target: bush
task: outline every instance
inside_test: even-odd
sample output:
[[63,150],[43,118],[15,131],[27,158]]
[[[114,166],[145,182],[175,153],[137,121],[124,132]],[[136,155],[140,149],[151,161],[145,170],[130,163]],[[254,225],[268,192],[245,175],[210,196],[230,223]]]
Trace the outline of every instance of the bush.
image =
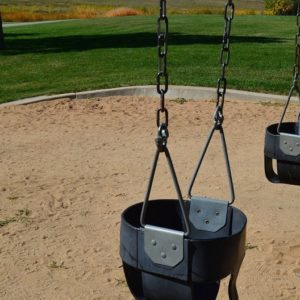
[[292,15],[297,13],[298,0],[265,0],[265,5],[266,9],[270,11],[273,15]]

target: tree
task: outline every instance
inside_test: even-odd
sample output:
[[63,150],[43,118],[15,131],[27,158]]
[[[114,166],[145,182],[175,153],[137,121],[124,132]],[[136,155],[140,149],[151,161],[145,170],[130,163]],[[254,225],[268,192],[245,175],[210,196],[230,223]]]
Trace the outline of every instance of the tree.
[[3,28],[2,20],[1,11],[0,13],[0,49],[4,49],[5,47],[4,35]]

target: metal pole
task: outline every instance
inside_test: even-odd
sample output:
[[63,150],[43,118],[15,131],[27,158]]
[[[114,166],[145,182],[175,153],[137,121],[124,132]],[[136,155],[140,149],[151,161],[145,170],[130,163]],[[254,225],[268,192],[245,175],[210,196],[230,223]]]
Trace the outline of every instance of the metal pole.
[[2,21],[1,11],[0,14],[0,49],[5,49],[4,35]]

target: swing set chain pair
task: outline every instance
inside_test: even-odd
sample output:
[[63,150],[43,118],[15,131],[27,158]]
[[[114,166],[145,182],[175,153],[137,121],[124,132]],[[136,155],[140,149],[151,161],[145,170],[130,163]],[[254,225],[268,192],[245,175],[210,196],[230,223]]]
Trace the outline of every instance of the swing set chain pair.
[[[280,133],[281,131],[281,126],[283,122],[289,105],[294,92],[296,92],[299,99],[300,101],[299,75],[300,77],[300,0],[298,1],[297,16],[297,26],[298,30],[296,34],[295,41],[295,61],[293,71],[293,81],[284,110],[279,123],[278,122],[277,132]],[[298,117],[298,122],[300,122],[300,111]]]
[[214,116],[214,123],[216,128],[219,129],[222,125],[224,118],[223,111],[225,98],[227,87],[226,70],[230,60],[230,41],[231,29],[232,21],[234,18],[235,7],[232,0],[228,0],[225,6],[224,17],[225,21],[224,30],[220,60],[221,67],[220,76],[218,80],[217,89],[217,97],[216,110]]
[[161,114],[164,114],[164,121],[165,127],[168,127],[168,112],[165,106],[165,95],[168,91],[168,78],[167,65],[167,61],[168,43],[167,45],[169,28],[167,13],[167,5],[166,0],[160,0],[160,14],[157,21],[157,37],[158,43],[157,47],[158,53],[158,72],[156,77],[157,87],[157,91],[160,96],[160,107],[157,112],[157,127],[161,127]]

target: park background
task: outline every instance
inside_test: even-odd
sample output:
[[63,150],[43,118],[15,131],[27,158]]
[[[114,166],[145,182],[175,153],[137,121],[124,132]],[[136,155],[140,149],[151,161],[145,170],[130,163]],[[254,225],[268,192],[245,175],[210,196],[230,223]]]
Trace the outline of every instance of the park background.
[[[7,300],[24,299],[132,300],[124,275],[119,250],[120,217],[124,209],[143,199],[155,149],[156,119],[159,97],[116,96],[87,99],[59,99],[23,105],[0,105],[1,148],[0,154],[0,298]],[[246,256],[238,280],[239,297],[244,300],[300,300],[300,274],[299,187],[270,184],[265,178],[263,145],[266,126],[279,121],[287,93],[291,85],[294,61],[296,22],[294,1],[279,0],[266,3],[262,1],[235,1],[237,8],[232,30],[231,59],[227,75],[228,88],[279,94],[283,101],[273,103],[271,94],[269,102],[226,100],[224,123],[237,198],[235,203],[248,217]],[[50,1],[25,1],[3,0],[1,4],[5,45],[0,51],[0,103],[35,96],[135,85],[154,85],[157,71],[156,25],[158,12],[158,1]],[[177,85],[216,87],[220,70],[219,61],[224,22],[223,15],[224,1],[189,1],[169,0],[170,42],[168,61],[170,84]],[[184,193],[213,121],[215,102],[208,98],[202,101],[171,97],[167,94],[167,107],[170,113],[170,138],[168,143]],[[226,169],[220,149],[221,143],[218,138],[209,149],[200,178],[196,183],[197,193],[225,199],[227,187],[224,177]],[[176,197],[166,164],[158,165],[156,180],[153,187],[153,198]],[[227,300],[228,278],[222,282],[218,300]],[[299,103],[292,103],[285,119],[294,120]],[[32,24],[31,21],[68,19],[62,22]]]
[[[5,47],[0,53],[1,82],[0,87],[0,103],[33,96],[135,85],[150,85],[155,83],[156,55],[156,16],[158,12],[157,1],[149,0],[110,1],[104,0],[76,1],[2,0],[0,6],[4,23]],[[291,82],[293,62],[296,22],[295,18],[287,15],[295,13],[295,1],[289,0],[245,1],[236,1],[236,16],[232,33],[232,59],[229,73],[230,79],[230,88],[280,94],[285,94]],[[191,1],[175,0],[169,1],[170,27],[170,53],[169,58],[170,84],[177,85],[204,86],[215,87],[218,68],[219,46],[221,41],[223,21],[222,17],[224,2],[220,0],[213,1],[197,0]],[[62,23],[45,24],[38,26],[25,26],[11,27],[11,21],[15,22],[66,19],[82,18]]]

